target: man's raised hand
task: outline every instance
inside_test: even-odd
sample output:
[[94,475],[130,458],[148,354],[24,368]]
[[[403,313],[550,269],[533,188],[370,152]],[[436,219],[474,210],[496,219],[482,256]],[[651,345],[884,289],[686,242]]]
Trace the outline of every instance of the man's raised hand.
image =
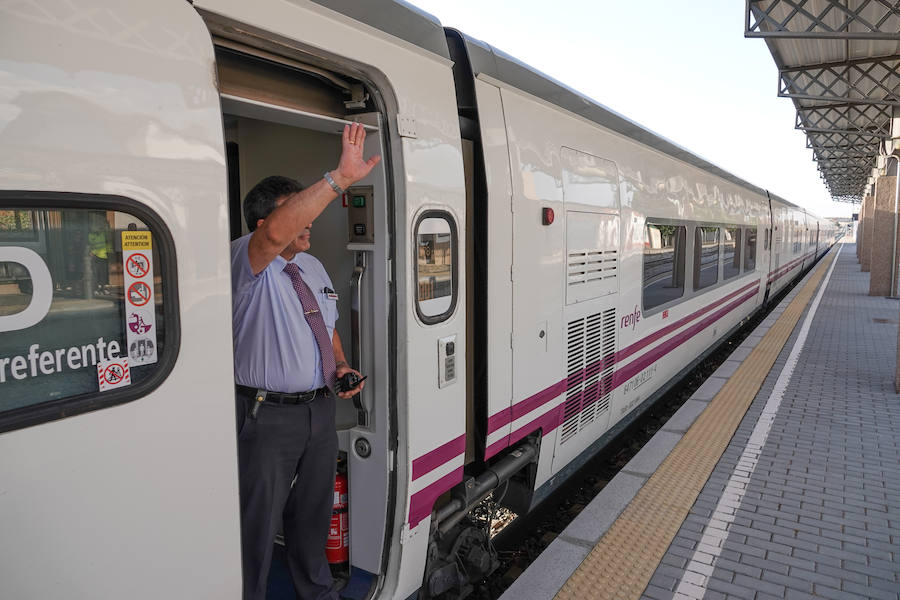
[[380,155],[374,155],[366,161],[363,157],[363,147],[366,134],[364,126],[358,123],[345,125],[342,135],[342,152],[337,169],[333,173],[333,177],[338,185],[344,189],[367,176],[372,169],[381,159]]

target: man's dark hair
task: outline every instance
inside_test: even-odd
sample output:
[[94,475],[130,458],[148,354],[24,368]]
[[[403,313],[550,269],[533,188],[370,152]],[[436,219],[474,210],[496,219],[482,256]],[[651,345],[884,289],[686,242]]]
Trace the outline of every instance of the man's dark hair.
[[293,194],[303,190],[303,186],[294,179],[282,176],[269,176],[257,183],[245,196],[243,208],[244,215],[248,228],[251,232],[255,230],[259,219],[265,219],[275,209],[277,200],[285,196]]

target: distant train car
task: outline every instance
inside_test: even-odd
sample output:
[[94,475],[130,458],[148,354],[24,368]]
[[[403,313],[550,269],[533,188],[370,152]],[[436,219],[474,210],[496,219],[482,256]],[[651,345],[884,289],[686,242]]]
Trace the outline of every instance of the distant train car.
[[338,329],[369,384],[356,402],[338,403],[338,433],[349,486],[349,562],[342,574],[359,598],[465,596],[468,580],[484,576],[496,563],[489,540],[463,518],[493,489],[514,511],[527,512],[759,307],[828,250],[837,235],[833,225],[728,173],[512,59],[399,2],[171,0],[139,4],[88,0],[33,9],[27,3],[6,6],[1,27],[4,82],[0,113],[0,596],[11,598],[238,598],[241,585],[228,241],[247,231],[240,218],[241,198],[261,177],[278,173],[312,183],[336,163],[343,124],[358,121],[368,129],[365,152],[385,158],[375,171],[327,209],[315,222],[312,252],[324,263],[337,288]]

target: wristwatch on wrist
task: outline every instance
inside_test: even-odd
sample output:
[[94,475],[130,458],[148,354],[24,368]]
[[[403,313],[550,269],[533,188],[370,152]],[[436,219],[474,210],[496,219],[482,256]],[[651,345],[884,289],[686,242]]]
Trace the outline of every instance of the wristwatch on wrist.
[[340,187],[335,181],[332,176],[330,172],[326,171],[323,176],[326,181],[338,195],[343,195],[346,191]]

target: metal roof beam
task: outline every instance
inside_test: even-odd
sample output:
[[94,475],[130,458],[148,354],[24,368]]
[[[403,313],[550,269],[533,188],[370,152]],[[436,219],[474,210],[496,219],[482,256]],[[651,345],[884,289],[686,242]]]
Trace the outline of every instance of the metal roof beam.
[[807,134],[807,147],[811,148],[816,147],[843,148],[856,148],[877,153],[879,149],[879,138],[873,139],[862,139],[868,136],[857,132],[848,132],[828,131],[826,132],[811,132]]
[[799,38],[895,40],[900,29],[900,3],[893,0],[818,0],[825,5],[818,13],[810,0],[746,0],[745,36],[752,38]]
[[797,108],[796,129],[818,132],[835,131],[850,133],[865,133],[884,138],[891,138],[891,111],[887,106],[872,104],[843,103],[812,106],[801,106]]
[[846,157],[842,158],[818,159],[814,158],[820,169],[824,169],[846,167],[858,167],[868,169],[875,167],[876,163],[874,156],[866,156],[868,157],[850,158]]
[[880,139],[890,139],[891,135],[881,133],[855,130],[853,129],[838,129],[816,128],[800,126],[796,126],[795,129],[801,130],[810,133],[837,133],[862,136],[872,137]]
[[900,55],[876,58],[826,63],[779,69],[779,97],[815,100],[841,100],[864,104],[885,104],[900,107]]
[[857,183],[849,184],[838,183],[836,184],[831,184],[826,182],[826,186],[833,195],[861,195],[865,187],[865,181]]
[[817,160],[844,159],[870,159],[875,156],[878,152],[865,152],[857,150],[855,146],[836,147],[820,146],[811,147],[807,142],[807,147],[814,150],[814,155]]
[[840,168],[834,167],[830,168],[820,168],[819,170],[822,176],[827,179],[843,178],[866,179],[871,171],[863,167],[844,167]]

